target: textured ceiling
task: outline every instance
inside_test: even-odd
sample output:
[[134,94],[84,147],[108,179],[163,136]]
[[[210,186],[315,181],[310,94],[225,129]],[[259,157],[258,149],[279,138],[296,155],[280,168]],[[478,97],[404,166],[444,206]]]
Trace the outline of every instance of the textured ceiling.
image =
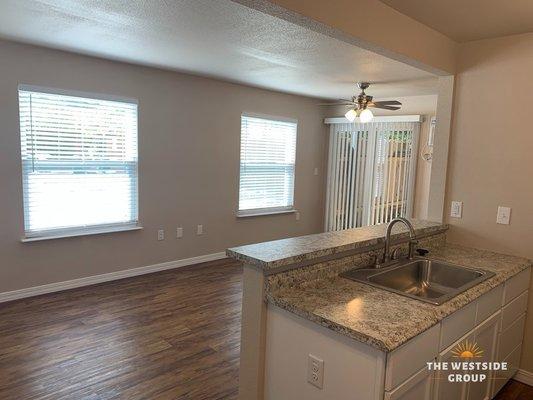
[[199,74],[281,91],[325,98],[349,97],[356,91],[354,81],[365,80],[382,83],[372,86],[371,94],[379,96],[409,96],[436,93],[436,78],[431,74],[365,50],[227,0],[0,0],[0,37],[8,39],[134,63]]
[[404,14],[430,27],[459,42],[463,42],[529,32],[533,32],[533,0],[512,0],[508,1],[494,0],[380,0],[384,3]]

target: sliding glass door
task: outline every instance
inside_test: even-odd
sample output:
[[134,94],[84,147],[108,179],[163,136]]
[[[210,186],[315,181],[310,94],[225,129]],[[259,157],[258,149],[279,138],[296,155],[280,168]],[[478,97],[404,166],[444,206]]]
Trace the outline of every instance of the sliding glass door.
[[366,124],[356,123],[331,123],[329,147],[328,178],[326,208],[326,231],[332,231],[390,222],[394,217],[403,216],[410,217],[412,213],[416,167],[416,156],[418,149],[419,122],[375,122]]

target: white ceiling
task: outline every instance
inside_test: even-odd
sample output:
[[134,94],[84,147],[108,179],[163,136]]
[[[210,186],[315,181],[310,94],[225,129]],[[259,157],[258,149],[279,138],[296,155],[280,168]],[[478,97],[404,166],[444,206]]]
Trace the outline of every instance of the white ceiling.
[[529,32],[533,32],[533,0],[512,0],[508,1],[494,0],[380,0],[384,3],[404,14],[434,29],[459,42],[463,42]]
[[357,92],[353,82],[363,80],[377,83],[368,92],[378,97],[412,96],[436,93],[436,78],[429,73],[365,50],[227,0],[1,0],[0,5],[0,37],[13,40],[139,64],[199,74],[281,91],[330,99],[348,97]]

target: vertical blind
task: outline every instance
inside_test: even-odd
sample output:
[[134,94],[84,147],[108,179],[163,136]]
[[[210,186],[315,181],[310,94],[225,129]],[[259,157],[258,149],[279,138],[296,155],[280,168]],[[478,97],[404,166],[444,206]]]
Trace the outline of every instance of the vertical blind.
[[417,153],[419,122],[374,122],[365,124],[359,123],[331,124],[328,166],[328,180],[326,204],[326,230],[331,231],[385,223],[399,216],[409,217],[412,213],[414,180],[416,168],[416,157],[412,156]]
[[261,210],[283,210],[293,208],[295,161],[297,128],[297,122],[274,120],[245,115],[241,115],[240,179],[239,186],[239,212],[243,213]]
[[19,100],[25,231],[27,237],[38,236],[45,232],[62,230],[131,224],[136,224],[138,217],[137,194],[137,166],[138,162],[137,143],[137,105],[135,101],[113,101],[47,92],[21,86],[19,90]]

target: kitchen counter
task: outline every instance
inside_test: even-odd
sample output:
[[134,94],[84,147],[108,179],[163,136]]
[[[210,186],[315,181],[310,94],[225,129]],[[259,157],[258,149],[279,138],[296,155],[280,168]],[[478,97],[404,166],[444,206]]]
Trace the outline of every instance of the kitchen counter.
[[[293,264],[312,261],[321,258],[331,256],[341,256],[346,253],[353,252],[375,246],[383,245],[387,228],[386,224],[353,229],[302,236],[231,248],[226,251],[228,256],[260,268],[266,273]],[[416,235],[420,238],[425,236],[437,234],[448,229],[446,224],[420,220],[412,220]],[[404,225],[398,224],[393,228],[392,241],[400,240],[408,237],[408,232]]]
[[[283,278],[270,288],[267,284],[266,298],[268,302],[353,339],[370,345],[382,351],[389,352],[436,324],[447,316],[461,308],[518,273],[532,265],[531,260],[447,243],[431,251],[429,258],[441,260],[460,265],[495,272],[495,276],[460,294],[449,301],[439,306],[429,304],[368,285],[341,278],[336,275],[319,275],[314,279],[295,281],[293,276],[283,285]],[[323,249],[311,250],[318,244],[313,239],[297,241],[297,249],[282,257],[280,253],[282,245],[278,244],[263,246],[264,252],[260,261],[258,257],[261,247],[245,246],[247,257],[255,258],[265,268],[302,257],[299,253],[303,249],[304,259],[317,252],[324,253]],[[346,238],[339,234],[335,249],[350,247],[344,241],[351,235],[350,231],[345,231]],[[427,223],[426,227],[417,225],[418,232],[425,229],[438,230],[437,224]],[[367,241],[380,241],[376,228],[375,237],[367,231]],[[265,250],[277,248],[278,253],[272,252]]]

